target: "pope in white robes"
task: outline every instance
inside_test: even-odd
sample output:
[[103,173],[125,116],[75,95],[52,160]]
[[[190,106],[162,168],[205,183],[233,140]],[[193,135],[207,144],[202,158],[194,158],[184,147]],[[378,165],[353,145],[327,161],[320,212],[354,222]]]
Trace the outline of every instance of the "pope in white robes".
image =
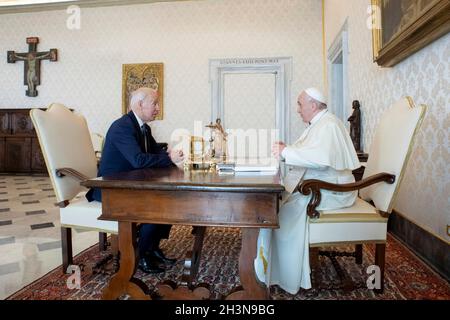
[[[351,171],[360,167],[359,161],[351,139],[343,123],[327,110],[326,100],[319,90],[313,88],[309,88],[299,94],[297,111],[308,126],[300,138],[293,145],[286,145],[282,142],[276,142],[272,149],[273,155],[280,159],[284,158],[286,165],[295,166],[293,171],[287,175],[284,182],[286,190],[279,213],[279,229],[260,229],[257,245],[257,256],[254,262],[255,271],[259,280],[268,286],[276,284],[289,293],[296,294],[300,288],[311,289],[309,253],[308,217],[306,213],[306,208],[311,196],[305,196],[293,190],[300,180],[317,179],[338,184],[355,182]],[[317,210],[327,210],[348,207],[353,205],[358,192],[335,192],[323,190],[322,195],[322,200]]]

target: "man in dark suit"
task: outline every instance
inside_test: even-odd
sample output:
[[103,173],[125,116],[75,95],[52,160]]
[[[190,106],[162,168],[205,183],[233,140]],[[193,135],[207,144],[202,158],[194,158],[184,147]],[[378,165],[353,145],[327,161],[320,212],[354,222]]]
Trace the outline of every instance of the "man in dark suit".
[[[98,176],[106,176],[110,174],[144,168],[159,168],[172,166],[183,160],[183,154],[181,150],[174,150],[167,152],[158,146],[151,133],[151,128],[145,123],[153,120],[159,112],[159,100],[157,91],[149,88],[139,88],[131,94],[130,105],[131,111],[114,122],[109,129],[106,136],[99,169]],[[166,258],[159,247],[159,243],[162,238],[168,238],[171,225],[140,224],[138,244],[139,252],[139,268],[146,273],[157,273],[165,271],[165,265],[172,265],[176,260]],[[101,201],[101,189],[93,188],[85,195],[89,201]]]

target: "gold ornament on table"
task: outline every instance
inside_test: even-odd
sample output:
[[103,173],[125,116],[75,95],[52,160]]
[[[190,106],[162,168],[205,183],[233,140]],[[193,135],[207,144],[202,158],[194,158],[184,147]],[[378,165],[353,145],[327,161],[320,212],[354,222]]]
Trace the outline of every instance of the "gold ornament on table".
[[227,134],[221,124],[221,120],[217,119],[215,123],[211,123],[205,126],[210,130],[209,148],[206,152],[206,145],[204,137],[192,136],[190,138],[190,144],[189,159],[185,162],[184,167],[187,170],[195,170],[208,171],[215,170],[217,164],[226,162],[227,156]]
[[205,152],[205,141],[203,137],[195,136],[191,136],[190,139],[189,153],[189,157],[184,164],[185,170],[199,170],[203,171],[211,169],[211,162],[206,161]]

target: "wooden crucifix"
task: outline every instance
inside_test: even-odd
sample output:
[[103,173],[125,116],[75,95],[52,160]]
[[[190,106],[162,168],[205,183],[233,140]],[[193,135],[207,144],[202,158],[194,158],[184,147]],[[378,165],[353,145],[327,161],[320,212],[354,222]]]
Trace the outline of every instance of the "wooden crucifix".
[[39,94],[36,88],[40,83],[40,61],[43,60],[57,61],[57,49],[50,49],[50,51],[44,52],[37,52],[37,45],[39,42],[39,37],[29,37],[25,39],[29,47],[28,52],[22,53],[17,53],[14,51],[7,51],[7,63],[14,63],[17,61],[24,61],[24,85],[28,86],[28,90],[26,90],[26,96],[35,97]]

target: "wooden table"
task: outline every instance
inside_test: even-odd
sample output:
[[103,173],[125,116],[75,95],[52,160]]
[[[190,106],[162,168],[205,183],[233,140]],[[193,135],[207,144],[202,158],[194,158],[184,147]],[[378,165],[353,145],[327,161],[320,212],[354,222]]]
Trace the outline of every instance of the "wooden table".
[[[176,167],[161,169],[142,169],[89,180],[82,183],[86,187],[102,188],[102,214],[98,219],[119,221],[119,236],[120,268],[103,293],[103,299],[116,299],[125,293],[136,299],[150,299],[148,288],[142,281],[134,277],[137,266],[136,241],[136,223],[176,224],[197,226],[200,231],[209,226],[237,227],[242,229],[242,246],[239,259],[239,273],[242,288],[228,295],[227,299],[268,299],[268,289],[258,283],[253,268],[253,264],[257,249],[256,245],[259,228],[278,228],[278,218],[279,200],[284,188],[281,184],[279,174],[267,175],[250,174],[226,175],[219,175],[215,172],[185,171]],[[195,290],[191,287],[180,287],[165,298],[195,299]]]

